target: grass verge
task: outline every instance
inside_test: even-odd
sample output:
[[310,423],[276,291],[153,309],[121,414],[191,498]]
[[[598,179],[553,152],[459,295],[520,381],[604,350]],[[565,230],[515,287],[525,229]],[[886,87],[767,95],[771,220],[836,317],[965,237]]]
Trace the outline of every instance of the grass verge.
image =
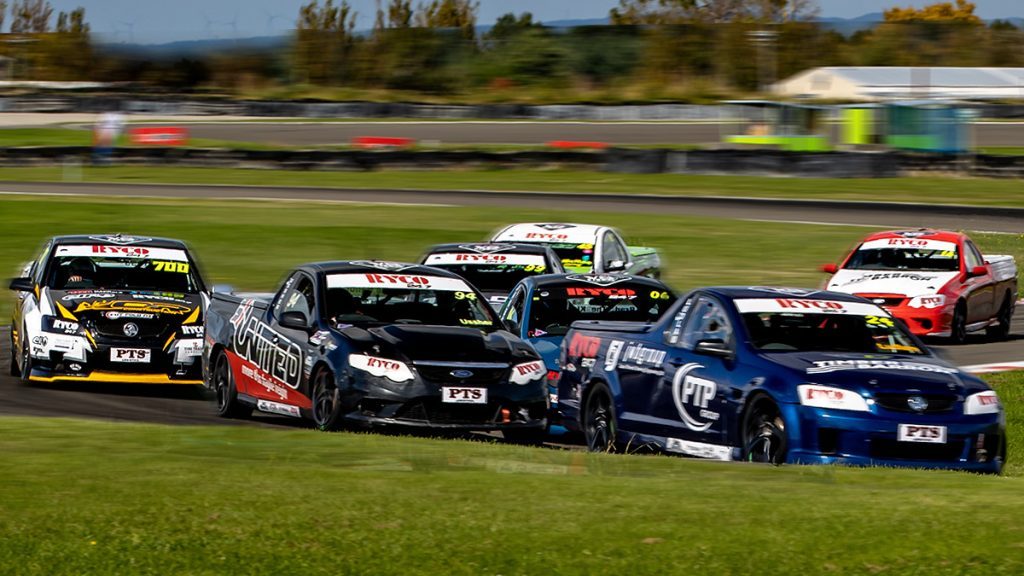
[[398,188],[432,190],[470,189],[502,191],[543,191],[630,194],[638,193],[689,196],[717,196],[903,202],[1024,207],[1024,195],[1019,181],[972,178],[821,179],[803,178],[773,178],[738,176],[705,176],[662,174],[617,174],[598,172],[555,170],[496,170],[345,172],[173,167],[149,166],[145,167],[86,167],[69,173],[62,167],[0,168],[0,181],[61,182],[72,176],[78,181],[101,183],[140,183],[211,184],[387,189]]
[[[453,440],[239,427],[175,427],[59,419],[0,418],[0,450],[4,455],[4,473],[0,477],[0,564],[11,575],[89,573],[169,574],[397,573],[420,574],[590,574],[597,573],[664,574],[684,565],[692,573],[760,573],[767,565],[777,574],[869,573],[900,574],[1020,574],[1024,567],[1024,481],[1019,463],[1003,478],[944,472],[709,463],[670,457],[599,455]],[[1021,446],[1022,375],[995,377],[1011,412],[1011,454]]]

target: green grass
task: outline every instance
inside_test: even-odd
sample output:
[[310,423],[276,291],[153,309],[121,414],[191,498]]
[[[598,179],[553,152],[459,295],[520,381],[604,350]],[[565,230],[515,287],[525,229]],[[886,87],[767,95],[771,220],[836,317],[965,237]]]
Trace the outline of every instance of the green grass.
[[[551,211],[461,207],[457,208],[387,205],[365,205],[241,200],[237,201],[59,197],[55,198],[14,195],[0,197],[0,273],[14,276],[20,263],[30,260],[45,238],[55,234],[116,232],[182,238],[192,245],[210,281],[249,290],[271,290],[286,271],[302,262],[348,258],[417,259],[429,245],[447,242],[478,241],[508,222],[552,219]],[[664,258],[665,280],[681,289],[703,285],[736,283],[817,286],[825,279],[816,266],[835,261],[870,229],[642,214],[573,212],[556,217],[619,227],[632,244],[658,247]],[[973,236],[987,253],[1011,253],[1024,263],[1024,243],[1019,235],[980,234]],[[1,299],[0,312],[6,318],[11,299]]]
[[[0,418],[0,453],[4,454],[0,488],[0,562],[5,574],[492,574],[661,574],[681,572],[703,574],[772,574],[1020,574],[1024,569],[1024,480],[1019,457],[1003,478],[948,472],[710,463],[663,456],[599,455],[475,442],[350,433],[325,434],[309,430],[238,427],[176,427],[60,419]],[[1019,374],[994,378],[1010,410],[1011,462],[1021,445],[1024,377]]]
[[[0,147],[55,146],[91,146],[93,142],[92,132],[87,129],[59,128],[36,128],[0,128]],[[282,149],[286,147],[254,142],[193,138],[189,138],[188,146],[199,148],[230,148],[248,150]],[[132,146],[126,137],[122,136],[119,142],[120,146]]]
[[[502,191],[541,191],[622,194],[640,193],[670,195],[852,200],[883,202],[943,203],[1024,207],[1024,189],[1019,181],[971,178],[817,179],[732,176],[703,176],[660,174],[617,174],[598,172],[555,170],[498,170],[339,172],[170,167],[132,167],[86,168],[74,176],[88,182],[137,183],[214,184],[356,188],[399,188],[432,190],[475,189]],[[67,175],[63,167],[27,167],[23,168],[0,168],[0,181],[29,181],[56,182],[64,180]]]

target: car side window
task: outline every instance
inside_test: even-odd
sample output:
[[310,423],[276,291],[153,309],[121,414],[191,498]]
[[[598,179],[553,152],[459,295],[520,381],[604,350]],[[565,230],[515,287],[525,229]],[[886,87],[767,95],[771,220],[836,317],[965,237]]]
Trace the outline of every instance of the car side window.
[[966,241],[964,247],[965,247],[964,254],[966,267],[968,271],[975,267],[984,265],[984,261],[978,250],[973,243],[974,242]]
[[691,296],[684,301],[675,315],[665,335],[666,343],[673,346],[681,346],[682,340],[683,330],[691,308],[696,297]]
[[312,281],[309,277],[300,274],[298,278],[294,283],[292,288],[284,295],[281,312],[292,312],[296,311],[301,312],[309,319],[314,317],[313,311],[315,302],[314,289]]
[[29,276],[32,277],[36,284],[42,284],[44,267],[52,247],[52,242],[47,242],[41,252],[33,263],[30,271]]
[[602,257],[605,263],[617,260],[623,262],[627,262],[627,256],[617,236],[612,231],[606,231],[603,236],[602,243],[603,252]]
[[717,340],[727,344],[731,344],[733,331],[728,316],[720,302],[702,295],[697,302],[686,323],[683,333],[682,346],[688,349],[693,349],[698,342],[708,340]]
[[504,320],[518,330],[522,321],[525,301],[525,290],[520,288],[515,290],[514,294],[510,297],[508,306],[505,315]]

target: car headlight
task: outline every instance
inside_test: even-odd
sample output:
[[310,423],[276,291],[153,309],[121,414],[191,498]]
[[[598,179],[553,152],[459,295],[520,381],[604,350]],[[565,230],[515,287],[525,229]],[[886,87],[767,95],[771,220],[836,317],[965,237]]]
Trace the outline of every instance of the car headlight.
[[1001,404],[995,391],[990,390],[973,394],[967,397],[964,406],[964,415],[970,415],[995,414],[1001,410]]
[[359,354],[349,354],[349,363],[350,367],[364,371],[374,376],[383,377],[398,383],[409,381],[414,379],[413,373],[405,363],[395,360],[381,358]]
[[84,335],[84,330],[79,322],[47,315],[42,317],[41,329],[45,332],[65,335],[80,336]]
[[919,296],[912,298],[907,305],[912,308],[920,308],[931,309],[944,306],[946,302],[946,297],[943,295],[932,295],[928,296]]
[[546,376],[547,372],[544,362],[540,360],[524,363],[513,366],[511,371],[510,382],[517,384],[523,385]]
[[858,394],[852,391],[833,387],[810,384],[805,384],[797,386],[798,396],[802,405],[811,407],[855,411],[870,411],[866,400]]

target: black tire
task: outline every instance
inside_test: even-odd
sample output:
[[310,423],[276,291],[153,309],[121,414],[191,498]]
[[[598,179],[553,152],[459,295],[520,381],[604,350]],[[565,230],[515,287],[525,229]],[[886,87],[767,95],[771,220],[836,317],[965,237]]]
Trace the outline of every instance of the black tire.
[[957,303],[952,320],[951,319],[949,341],[954,344],[961,344],[965,342],[967,334],[966,328],[967,316],[967,311],[966,304],[962,301]]
[[612,397],[605,384],[597,384],[588,396],[584,406],[582,424],[587,449],[592,452],[616,452],[617,424]]
[[312,380],[312,402],[311,413],[315,426],[322,431],[336,431],[342,428],[344,423],[342,406],[340,396],[333,374],[327,369],[321,368],[315,374]]
[[1013,303],[1011,295],[1007,294],[1004,298],[996,317],[998,324],[986,328],[986,334],[990,339],[1003,340],[1007,339],[1010,333],[1011,324],[1013,313]]
[[14,377],[20,376],[20,371],[16,359],[17,354],[15,350],[16,346],[13,335],[11,336],[10,345],[9,374]]
[[744,445],[743,459],[750,462],[759,462],[780,465],[785,462],[788,445],[788,440],[785,429],[785,422],[777,406],[769,399],[763,397],[756,399],[744,418],[744,427],[743,431]]
[[226,353],[220,350],[216,359],[213,376],[213,385],[216,397],[217,414],[225,418],[246,418],[252,415],[253,407],[239,401],[232,371]]
[[542,445],[546,439],[547,435],[547,428],[539,429],[511,429],[502,431],[503,437],[506,441],[514,444],[536,446]]
[[[32,358],[30,353],[29,344],[23,332],[19,368],[17,374],[23,382],[29,382],[32,369]],[[12,368],[14,363],[13,358],[14,352],[12,348]]]

